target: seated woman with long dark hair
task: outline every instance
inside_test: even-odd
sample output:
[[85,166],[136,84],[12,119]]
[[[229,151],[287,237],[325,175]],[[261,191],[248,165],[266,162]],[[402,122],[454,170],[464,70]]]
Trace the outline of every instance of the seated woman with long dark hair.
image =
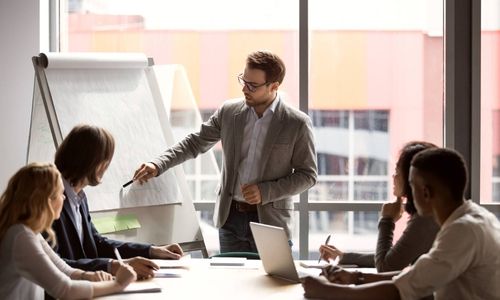
[[[420,141],[413,141],[404,145],[400,152],[393,177],[394,188],[393,193],[396,198],[396,201],[384,204],[381,211],[381,216],[378,226],[378,239],[375,254],[371,253],[366,254],[349,252],[344,253],[336,247],[332,245],[321,245],[319,250],[321,258],[328,261],[340,257],[339,264],[354,264],[360,267],[376,267],[379,272],[383,272],[401,270],[415,261],[421,255],[428,252],[432,245],[439,228],[439,227],[431,216],[418,216],[414,203],[411,189],[408,178],[412,158],[418,153],[424,150],[432,148],[437,148],[437,146],[431,143]],[[398,241],[393,246],[393,239],[395,224],[401,217],[403,212],[403,205],[405,210],[410,216],[408,220],[406,228]],[[407,199],[404,205],[403,199]]]

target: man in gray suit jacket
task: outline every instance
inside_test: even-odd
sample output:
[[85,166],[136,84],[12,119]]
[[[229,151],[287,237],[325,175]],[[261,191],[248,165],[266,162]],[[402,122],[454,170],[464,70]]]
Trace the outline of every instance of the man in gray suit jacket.
[[223,157],[222,176],[214,214],[214,223],[219,229],[220,252],[247,251],[257,252],[249,226],[250,221],[259,222],[284,228],[291,242],[291,220],[293,209],[292,196],[300,193],[315,185],[317,178],[316,158],[311,121],[307,115],[287,105],[281,98],[278,91],[285,74],[285,65],[279,57],[267,51],[256,51],[248,55],[244,72],[238,76],[245,98],[225,102],[201,127],[199,132],[191,134],[150,162],[142,164],[135,172],[134,179],[142,183],[168,169],[209,150],[219,141],[222,141]]

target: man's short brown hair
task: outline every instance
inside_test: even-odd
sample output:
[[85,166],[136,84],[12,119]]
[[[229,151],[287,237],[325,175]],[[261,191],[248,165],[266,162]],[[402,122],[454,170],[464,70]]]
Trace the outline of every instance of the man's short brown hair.
[[266,76],[266,83],[272,83],[277,82],[281,84],[284,78],[286,71],[285,65],[281,59],[277,55],[265,50],[259,50],[261,51],[256,51],[249,54],[246,61],[247,67],[251,69],[259,69],[265,72]]
[[90,185],[95,185],[99,183],[96,177],[96,173],[98,166],[104,162],[110,162],[113,156],[115,143],[111,133],[104,129],[96,126],[88,125],[77,125],[69,133],[58,148],[55,155],[55,164],[62,175],[70,184],[75,185],[80,183],[83,179],[87,178]]

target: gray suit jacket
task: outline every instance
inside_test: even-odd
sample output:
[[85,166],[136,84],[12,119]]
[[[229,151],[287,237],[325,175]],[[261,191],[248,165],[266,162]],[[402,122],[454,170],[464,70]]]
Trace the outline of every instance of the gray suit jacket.
[[[260,179],[257,183],[261,192],[262,203],[258,205],[259,222],[285,228],[289,239],[291,236],[291,220],[293,208],[292,196],[300,193],[313,186],[317,179],[316,156],[311,122],[308,116],[302,112],[289,106],[281,99],[276,108],[265,140],[263,153],[259,168],[260,172]],[[246,112],[249,108],[242,99],[228,101],[213,114],[208,121],[202,124],[199,132],[191,134],[152,161],[159,169],[159,174],[170,168],[207,151],[221,139],[223,149],[223,162],[220,186],[214,212],[214,224],[219,228],[223,226],[228,217],[239,166]]]

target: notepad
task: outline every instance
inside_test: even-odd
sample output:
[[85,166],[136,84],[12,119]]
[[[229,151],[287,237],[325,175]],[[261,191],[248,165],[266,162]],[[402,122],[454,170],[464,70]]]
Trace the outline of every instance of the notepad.
[[247,259],[243,257],[212,257],[210,260],[210,265],[213,266],[244,266],[246,262]]
[[183,276],[187,271],[188,270],[182,269],[158,269],[160,270],[154,271],[154,274],[155,278],[179,278]]
[[191,256],[190,254],[186,254],[178,260],[158,259],[153,259],[152,261],[158,265],[161,269],[174,269],[176,268],[189,269],[191,264]]
[[141,281],[137,282],[133,282],[126,287],[123,291],[119,292],[119,294],[138,293],[152,293],[161,292],[161,288],[157,283],[150,281]]
[[322,268],[328,265],[329,265],[329,263],[325,261],[322,261],[318,263],[316,260],[309,260],[305,261],[300,261],[300,266],[304,268]]

